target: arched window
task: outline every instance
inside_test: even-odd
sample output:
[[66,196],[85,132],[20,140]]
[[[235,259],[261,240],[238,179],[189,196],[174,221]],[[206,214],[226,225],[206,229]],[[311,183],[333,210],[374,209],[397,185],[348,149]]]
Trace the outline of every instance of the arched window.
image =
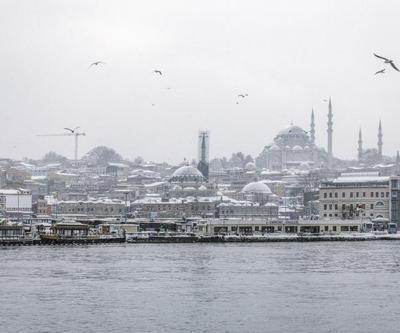
[[376,207],[379,207],[384,206],[384,203],[382,202],[377,202],[376,205]]

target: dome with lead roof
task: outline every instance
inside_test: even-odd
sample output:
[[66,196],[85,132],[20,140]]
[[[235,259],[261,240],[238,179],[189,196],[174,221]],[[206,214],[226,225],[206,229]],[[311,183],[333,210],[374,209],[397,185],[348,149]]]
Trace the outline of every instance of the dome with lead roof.
[[243,188],[241,192],[244,193],[249,193],[266,194],[270,194],[272,193],[270,189],[265,183],[261,182],[252,182],[243,187]]

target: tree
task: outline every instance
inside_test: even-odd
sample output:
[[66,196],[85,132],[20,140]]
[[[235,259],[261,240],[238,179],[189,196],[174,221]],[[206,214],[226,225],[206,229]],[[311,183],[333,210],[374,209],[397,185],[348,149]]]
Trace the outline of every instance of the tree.
[[65,157],[54,152],[55,151],[51,151],[47,153],[46,153],[42,159],[43,162],[48,163],[65,163],[68,159]]
[[99,146],[94,148],[86,154],[83,158],[83,160],[89,163],[97,165],[105,165],[111,162],[120,162],[123,160],[121,156],[113,149],[108,147],[103,146]]
[[140,156],[138,156],[133,160],[135,161],[133,161],[135,165],[141,165],[145,163],[144,159]]

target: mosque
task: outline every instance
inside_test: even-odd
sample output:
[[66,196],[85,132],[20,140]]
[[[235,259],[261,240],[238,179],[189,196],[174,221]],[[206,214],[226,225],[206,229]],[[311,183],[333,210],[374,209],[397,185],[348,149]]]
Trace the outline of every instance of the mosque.
[[[305,169],[322,167],[330,169],[334,167],[334,162],[341,162],[337,159],[333,158],[333,116],[331,99],[329,99],[328,111],[327,134],[327,151],[323,148],[319,147],[315,144],[315,127],[314,110],[311,114],[310,132],[307,132],[300,127],[292,124],[279,132],[275,137],[272,143],[266,145],[261,153],[256,159],[256,164],[258,168],[265,168],[271,170],[298,169]],[[383,135],[381,122],[379,122],[377,148],[375,158],[370,162],[377,163],[382,162],[383,157],[382,152],[383,144],[382,139]],[[358,148],[357,150],[359,163],[365,162],[366,152],[363,148],[361,128],[359,132]]]
[[265,146],[263,150],[256,160],[257,167],[272,170],[280,170],[298,168],[305,168],[325,166],[329,168],[332,167],[333,154],[332,153],[333,117],[331,100],[329,100],[328,123],[328,152],[321,148],[316,146],[315,141],[315,126],[314,111],[312,111],[311,116],[310,132],[304,131],[301,127],[292,124],[279,132],[276,136],[271,144]]

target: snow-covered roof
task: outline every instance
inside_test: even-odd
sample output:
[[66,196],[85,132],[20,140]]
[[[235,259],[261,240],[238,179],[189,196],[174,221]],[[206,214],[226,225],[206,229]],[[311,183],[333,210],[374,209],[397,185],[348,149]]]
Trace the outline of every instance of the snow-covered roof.
[[242,192],[245,193],[253,193],[266,194],[270,194],[272,193],[270,189],[265,183],[261,182],[252,182],[243,187]]

